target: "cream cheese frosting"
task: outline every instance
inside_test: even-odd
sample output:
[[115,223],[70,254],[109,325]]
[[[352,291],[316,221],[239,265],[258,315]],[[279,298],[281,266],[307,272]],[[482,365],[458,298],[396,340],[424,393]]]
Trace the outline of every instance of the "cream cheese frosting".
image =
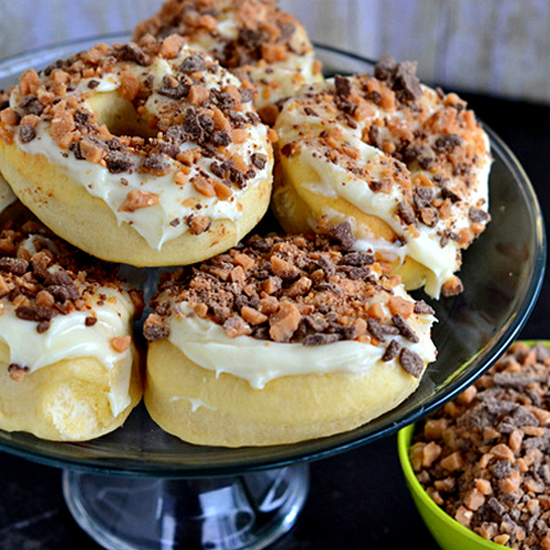
[[[270,381],[280,377],[313,374],[337,373],[350,376],[366,374],[373,366],[381,360],[386,348],[356,341],[343,341],[321,346],[305,346],[301,344],[283,343],[259,340],[248,336],[229,337],[222,327],[211,321],[197,317],[184,302],[175,306],[176,314],[170,317],[168,321],[170,328],[169,341],[192,361],[203,368],[214,371],[218,375],[225,372],[246,380],[254,388],[260,390]],[[415,352],[426,362],[435,361],[436,349],[430,338],[430,330],[435,318],[431,315],[420,315],[410,324],[419,337],[419,343],[413,343],[400,336],[396,337],[399,344]]]
[[[172,240],[189,230],[188,224],[180,222],[197,213],[197,202],[201,205],[200,214],[214,220],[230,220],[235,222],[243,216],[239,206],[239,199],[251,187],[257,186],[269,176],[270,166],[267,162],[263,168],[255,167],[255,175],[241,188],[233,188],[231,195],[227,200],[221,200],[217,196],[209,197],[198,192],[190,183],[179,185],[174,181],[181,168],[181,163],[167,155],[162,155],[162,160],[168,167],[164,175],[155,175],[136,170],[130,170],[121,174],[112,173],[104,164],[79,160],[59,147],[52,136],[50,122],[41,119],[36,128],[36,137],[25,144],[18,135],[15,142],[24,151],[33,155],[43,155],[51,162],[63,168],[67,174],[85,188],[90,194],[103,200],[116,216],[119,224],[126,223],[131,225],[147,242],[151,248],[159,250],[165,242]],[[67,91],[67,97],[76,96],[84,99],[82,107],[92,113],[98,104],[101,109],[108,109],[108,101],[113,95],[120,96],[123,83],[121,75],[129,71],[142,82],[151,75],[153,79],[147,83],[154,89],[143,107],[149,116],[161,117],[172,101],[159,93],[165,77],[176,77],[182,61],[194,52],[184,45],[176,59],[156,58],[152,65],[144,67],[136,63],[120,64],[101,78],[83,78],[74,89]],[[229,158],[238,153],[246,162],[254,154],[269,156],[270,148],[265,127],[260,124],[252,125],[248,124],[241,129],[246,133],[242,143],[238,144],[233,142],[227,145],[225,154]],[[206,72],[204,86],[208,89],[221,89],[227,86],[240,87],[240,80],[221,68],[214,73]],[[151,193],[158,197],[158,204],[130,211],[122,206],[131,191]],[[216,179],[211,170],[212,159],[203,155],[190,168],[187,179],[200,175]],[[10,104],[15,110],[22,101],[17,87],[11,95]],[[179,145],[180,152],[195,150],[199,145],[189,140]],[[135,165],[139,166],[143,156],[137,152],[131,155]],[[244,116],[253,110],[251,104],[242,103],[242,112]]]
[[[360,115],[346,117],[336,110],[330,95],[337,86],[334,78],[301,91],[297,98],[287,103],[277,121],[276,128],[279,138],[279,148],[285,156],[285,146],[292,147],[283,161],[278,184],[275,188],[273,200],[278,216],[284,226],[285,212],[291,211],[290,217],[302,217],[311,230],[320,231],[320,223],[331,225],[344,222],[350,223],[355,237],[354,248],[362,250],[383,250],[384,259],[402,264],[408,256],[425,267],[429,273],[425,282],[425,290],[431,297],[438,297],[445,282],[450,280],[461,264],[459,235],[473,224],[469,216],[471,209],[488,211],[488,181],[491,162],[489,139],[480,127],[466,145],[476,149],[466,175],[444,173],[445,179],[435,180],[436,169],[413,162],[405,166],[398,157],[392,157],[391,151],[400,146],[400,134],[403,140],[421,140],[427,156],[449,140],[464,141],[461,137],[445,135],[445,128],[431,136],[425,136],[427,124],[435,125],[448,104],[434,90],[422,85],[421,94],[407,118],[398,107],[385,107],[380,100],[369,102]],[[466,191],[458,196],[449,194],[452,198],[445,214],[430,225],[421,223],[405,224],[399,214],[400,205],[411,202],[417,188],[425,185],[436,198],[440,192],[441,180],[452,189],[464,183]],[[380,218],[398,238],[387,240],[368,232],[367,227],[352,215],[334,208],[332,200],[341,200],[362,212]],[[327,135],[337,136],[338,144],[351,155],[346,165],[333,160],[323,141]],[[380,192],[372,183],[391,179],[391,169],[404,181],[401,185],[395,184]],[[306,180],[292,173],[294,160],[305,168]],[[309,215],[292,206],[296,196],[301,200],[301,206],[312,209]],[[385,147],[386,151],[369,143],[373,126],[377,141]],[[353,77],[347,80],[360,89],[365,83]],[[462,131],[466,132],[466,124],[461,121]],[[457,103],[458,114],[464,106]]]
[[[9,350],[9,359],[10,363],[27,367],[29,373],[63,360],[84,357],[93,357],[102,363],[111,373],[109,381],[109,400],[113,416],[118,416],[130,403],[129,387],[133,358],[132,347],[127,348],[123,351],[116,351],[111,344],[112,339],[131,334],[131,323],[133,308],[130,298],[108,287],[101,287],[91,311],[75,311],[66,315],[57,315],[51,321],[48,330],[42,333],[29,327],[29,321],[17,318],[14,305],[8,302],[3,303],[3,312],[0,316],[0,338],[6,345]],[[92,312],[98,321],[91,326],[86,325],[86,320]],[[98,299],[99,294],[104,295],[104,299]]]

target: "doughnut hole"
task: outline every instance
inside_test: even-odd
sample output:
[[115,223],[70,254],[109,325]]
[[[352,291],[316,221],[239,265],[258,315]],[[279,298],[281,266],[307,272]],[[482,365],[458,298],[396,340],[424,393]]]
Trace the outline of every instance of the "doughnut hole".
[[97,117],[98,125],[105,125],[114,136],[126,136],[141,137],[145,139],[155,137],[157,133],[155,129],[150,127],[147,119],[138,113],[133,103],[128,99],[123,97],[116,91],[110,92],[102,92],[94,94],[87,100],[88,105]]

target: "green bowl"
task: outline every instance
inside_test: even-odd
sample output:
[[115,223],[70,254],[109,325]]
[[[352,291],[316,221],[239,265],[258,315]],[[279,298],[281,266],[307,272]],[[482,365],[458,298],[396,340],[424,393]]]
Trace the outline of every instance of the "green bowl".
[[410,462],[408,451],[414,434],[414,423],[399,431],[398,436],[398,449],[400,461],[407,485],[417,508],[426,525],[436,541],[443,550],[477,550],[481,549],[494,550],[501,550],[508,547],[487,540],[459,523],[438,506],[426,492],[418,480]]

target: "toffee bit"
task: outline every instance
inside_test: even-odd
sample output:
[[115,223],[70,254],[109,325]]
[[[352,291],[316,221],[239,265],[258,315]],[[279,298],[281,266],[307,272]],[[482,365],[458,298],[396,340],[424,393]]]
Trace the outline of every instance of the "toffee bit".
[[17,364],[13,363],[8,366],[8,372],[11,379],[17,382],[21,382],[25,378],[26,374],[30,371],[29,367],[25,366],[21,366]]

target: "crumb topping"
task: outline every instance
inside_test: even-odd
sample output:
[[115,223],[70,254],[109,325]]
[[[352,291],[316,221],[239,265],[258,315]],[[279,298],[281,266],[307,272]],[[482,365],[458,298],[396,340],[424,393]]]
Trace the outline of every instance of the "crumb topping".
[[[283,157],[298,155],[306,147],[315,150],[314,157],[344,169],[353,177],[366,181],[372,192],[397,197],[393,217],[403,228],[403,234],[414,238],[421,229],[435,233],[443,249],[451,240],[458,249],[466,249],[484,229],[490,219],[485,199],[479,191],[478,174],[487,166],[490,159],[485,134],[471,111],[466,109],[466,103],[453,93],[445,95],[441,90],[435,91],[421,85],[416,75],[416,63],[408,62],[398,63],[385,56],[375,67],[374,75],[336,76],[333,83],[308,88],[295,100],[288,103],[285,109],[289,116],[277,128],[281,142],[280,152]],[[376,148],[385,156],[372,160],[363,158],[359,146],[362,142]],[[448,291],[458,290],[459,285],[448,284]],[[458,218],[467,220],[457,228]]]
[[[24,147],[38,138],[40,128],[46,128],[57,147],[70,159],[90,162],[104,167],[113,175],[120,175],[120,184],[127,185],[131,175],[147,177],[169,176],[174,186],[174,193],[183,193],[196,199],[189,212],[169,221],[198,235],[208,227],[207,223],[196,224],[194,220],[206,195],[237,209],[238,193],[263,178],[262,171],[268,161],[269,144],[259,117],[252,105],[253,91],[250,84],[242,84],[208,57],[185,46],[181,37],[173,35],[160,42],[148,35],[138,43],[108,45],[99,44],[66,60],[59,60],[39,73],[32,69],[24,72],[11,96],[11,105],[0,113],[0,137],[11,143],[17,138]],[[115,211],[129,213],[158,205],[162,191],[128,189],[126,198],[114,207]],[[114,89],[122,110],[111,120],[93,109],[97,98]],[[165,62],[170,68],[163,77],[159,72]]]
[[[191,44],[206,33],[219,43],[210,52],[223,66],[232,69],[250,65],[255,65],[262,61],[266,63],[285,61],[289,55],[301,56],[311,52],[312,48],[308,41],[301,40],[297,32],[298,22],[290,15],[277,8],[275,0],[231,0],[227,1],[205,0],[168,0],[162,7],[159,13],[138,25],[134,36],[138,39],[148,34],[163,38],[175,33],[184,36]],[[229,13],[233,13],[236,20],[237,29],[234,37],[221,30],[219,24],[227,19]]]
[[275,235],[264,238],[253,236],[244,243],[225,253],[200,264],[165,275],[152,302],[153,312],[145,322],[144,332],[148,341],[169,337],[169,328],[165,318],[177,312],[178,303],[185,302],[194,314],[222,326],[229,337],[245,336],[285,343],[300,343],[306,346],[321,345],[344,340],[353,340],[389,348],[384,359],[388,361],[398,356],[404,370],[418,377],[423,369],[423,362],[415,352],[407,349],[395,339],[398,335],[412,343],[420,341],[413,327],[416,316],[433,314],[433,310],[424,302],[416,302],[407,295],[398,291],[399,278],[383,275],[371,252],[349,251],[321,236],[310,239],[303,236],[280,237]]
[[[0,312],[4,315],[7,306],[13,309],[18,318],[33,323],[36,331],[42,333],[47,331],[51,322],[56,316],[69,314],[74,311],[89,312],[85,326],[93,326],[97,321],[92,310],[101,288],[114,288],[121,291],[127,287],[117,275],[117,266],[92,258],[58,238],[38,221],[26,221],[19,230],[17,221],[11,220],[0,227]],[[141,295],[136,291],[131,290],[130,295],[137,310],[143,307]],[[107,299],[99,296],[99,302]]]
[[523,343],[516,343],[506,353],[478,382],[423,423],[410,450],[411,463],[419,480],[433,500],[459,522],[489,540],[517,549],[547,549],[550,543],[550,531],[548,525],[550,518],[550,425],[549,398],[550,350],[542,342],[532,348]]

